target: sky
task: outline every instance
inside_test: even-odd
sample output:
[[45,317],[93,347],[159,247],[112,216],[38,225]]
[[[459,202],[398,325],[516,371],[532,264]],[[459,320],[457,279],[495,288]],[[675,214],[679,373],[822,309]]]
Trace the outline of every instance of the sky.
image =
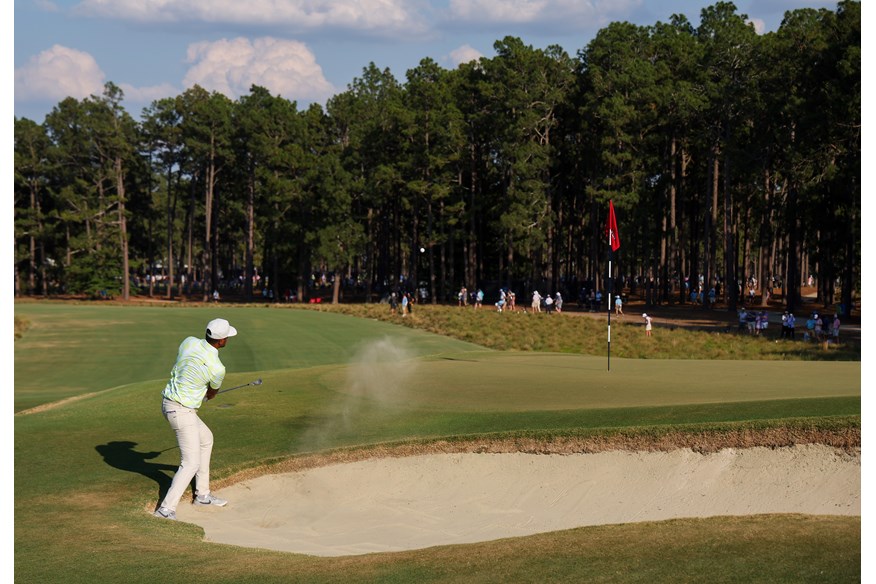
[[[615,20],[647,25],[668,21],[673,14],[684,14],[696,26],[702,9],[716,2],[696,0],[14,0],[14,114],[41,123],[48,112],[68,95],[78,99],[101,94],[105,83],[111,81],[124,91],[123,107],[136,118],[154,100],[178,95],[196,84],[236,100],[256,84],[297,103],[302,110],[311,103],[325,104],[329,97],[343,91],[372,62],[380,69],[388,68],[403,83],[407,72],[428,56],[446,69],[482,56],[494,57],[493,44],[509,34],[538,49],[557,44],[574,56],[604,27]],[[762,32],[777,30],[786,11],[806,7],[836,9],[836,1],[802,0],[738,0],[735,6]]]

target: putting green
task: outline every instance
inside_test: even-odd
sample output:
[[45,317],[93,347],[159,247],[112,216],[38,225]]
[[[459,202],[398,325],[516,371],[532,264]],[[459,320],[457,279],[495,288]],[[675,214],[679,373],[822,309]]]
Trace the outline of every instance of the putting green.
[[468,352],[402,360],[385,351],[384,356],[370,355],[368,361],[355,361],[347,368],[329,370],[321,376],[321,384],[346,394],[402,406],[463,411],[522,411],[654,406],[849,396],[860,396],[861,367],[859,362],[824,362],[656,360],[614,359],[608,372],[606,358],[560,354],[509,352]]

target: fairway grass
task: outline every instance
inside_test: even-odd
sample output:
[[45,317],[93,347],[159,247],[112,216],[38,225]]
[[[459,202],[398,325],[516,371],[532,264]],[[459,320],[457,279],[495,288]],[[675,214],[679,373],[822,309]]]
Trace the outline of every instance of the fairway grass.
[[[381,455],[394,448],[419,452],[449,448],[545,448],[545,443],[576,449],[660,447],[719,447],[723,444],[752,445],[763,439],[777,446],[806,440],[860,448],[860,362],[612,360],[612,372],[605,372],[599,359],[582,355],[498,352],[472,343],[375,320],[313,311],[247,307],[166,308],[26,303],[15,309],[29,324],[15,344],[15,582],[23,582],[461,582],[699,582],[706,573],[712,582],[847,582],[860,580],[861,518],[784,515],[680,520],[583,528],[483,543],[368,556],[327,559],[205,543],[201,529],[189,524],[158,521],[147,513],[169,484],[179,460],[175,439],[160,413],[160,394],[182,337],[199,334],[210,318],[225,316],[240,332],[220,354],[229,371],[226,387],[262,378],[265,384],[224,394],[203,407],[202,416],[216,436],[212,468],[217,487],[256,472],[279,472],[298,461]],[[35,411],[31,408],[79,395],[80,399]]]
[[181,342],[187,336],[202,336],[207,322],[217,315],[231,320],[240,333],[221,355],[229,374],[258,373],[267,369],[296,369],[349,361],[361,344],[391,335],[412,357],[457,350],[462,351],[482,348],[466,342],[346,315],[255,307],[201,306],[189,308],[158,306],[106,306],[84,303],[16,303],[16,316],[28,319],[27,333],[14,344],[16,411],[81,394],[94,392],[138,381],[153,380],[163,388]]

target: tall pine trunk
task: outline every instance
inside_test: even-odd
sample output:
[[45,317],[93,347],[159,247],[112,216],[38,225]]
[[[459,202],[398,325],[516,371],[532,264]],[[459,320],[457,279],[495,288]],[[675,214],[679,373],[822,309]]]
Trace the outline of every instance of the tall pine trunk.
[[120,239],[120,248],[122,259],[122,271],[123,285],[122,296],[124,300],[129,300],[130,295],[129,253],[125,202],[126,194],[124,182],[124,177],[122,161],[121,157],[116,157],[114,162],[116,183],[116,187],[118,198],[118,215]]

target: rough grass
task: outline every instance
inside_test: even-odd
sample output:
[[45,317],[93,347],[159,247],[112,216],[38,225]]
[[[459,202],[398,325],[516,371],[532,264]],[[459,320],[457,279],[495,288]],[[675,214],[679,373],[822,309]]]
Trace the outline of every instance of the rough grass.
[[30,326],[30,322],[26,319],[15,314],[14,319],[14,339],[17,340],[22,337]]
[[[486,306],[479,310],[439,305],[416,305],[412,314],[403,318],[382,304],[321,304],[317,305],[288,305],[288,307],[339,313],[390,322],[481,345],[496,350],[538,351],[602,355],[607,354],[607,318],[572,313],[552,314],[517,311],[500,313]],[[611,356],[635,359],[681,359],[861,361],[860,344],[850,342],[827,350],[817,344],[778,339],[775,324],[771,333],[764,337],[737,334],[731,326],[714,327],[710,330],[699,330],[669,323],[655,324],[652,338],[645,337],[643,321],[628,315],[621,319],[611,318]]]

